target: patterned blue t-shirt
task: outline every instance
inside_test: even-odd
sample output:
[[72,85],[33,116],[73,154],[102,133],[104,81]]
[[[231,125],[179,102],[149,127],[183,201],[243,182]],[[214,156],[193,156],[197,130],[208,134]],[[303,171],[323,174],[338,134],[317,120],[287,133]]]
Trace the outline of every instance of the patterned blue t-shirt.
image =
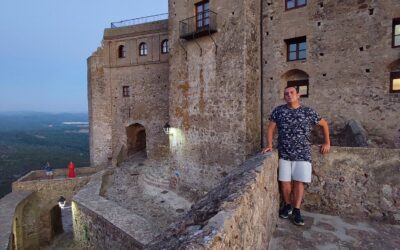
[[277,124],[278,132],[278,150],[279,158],[290,161],[306,161],[311,162],[311,145],[310,138],[312,129],[321,119],[318,113],[311,108],[302,106],[296,109],[292,109],[285,105],[281,105],[274,109],[269,119]]

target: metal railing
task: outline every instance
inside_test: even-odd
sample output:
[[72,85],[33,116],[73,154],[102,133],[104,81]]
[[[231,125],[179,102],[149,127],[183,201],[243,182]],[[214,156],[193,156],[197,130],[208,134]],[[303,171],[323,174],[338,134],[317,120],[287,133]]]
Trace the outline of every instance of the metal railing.
[[188,40],[207,35],[217,32],[217,14],[214,12],[209,10],[204,12],[199,13],[195,16],[187,18],[179,22],[180,38]]
[[164,14],[155,15],[143,17],[132,19],[124,20],[117,22],[112,22],[111,24],[111,28],[118,28],[128,26],[135,25],[152,22],[164,20],[167,20],[168,18],[168,13],[164,13]]

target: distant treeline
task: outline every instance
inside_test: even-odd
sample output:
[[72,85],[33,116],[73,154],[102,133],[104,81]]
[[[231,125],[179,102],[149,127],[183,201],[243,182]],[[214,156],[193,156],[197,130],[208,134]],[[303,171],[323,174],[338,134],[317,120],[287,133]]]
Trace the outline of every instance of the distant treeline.
[[89,166],[89,141],[87,128],[77,125],[63,125],[62,122],[69,121],[84,122],[88,120],[87,114],[58,114],[36,113],[10,114],[0,113],[0,197],[11,191],[11,183],[26,173],[32,170],[42,169],[47,160],[55,168],[66,168],[69,162],[73,161],[77,167]]

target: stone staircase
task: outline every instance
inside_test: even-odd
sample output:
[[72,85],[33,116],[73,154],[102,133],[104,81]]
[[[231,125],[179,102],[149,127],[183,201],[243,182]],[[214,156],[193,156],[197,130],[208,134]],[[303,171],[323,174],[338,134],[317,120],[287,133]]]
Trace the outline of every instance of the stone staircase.
[[155,186],[162,189],[169,189],[170,181],[169,182],[170,175],[168,174],[166,169],[161,167],[156,167],[152,166],[146,168],[145,171],[144,175],[142,179],[143,182],[149,185]]

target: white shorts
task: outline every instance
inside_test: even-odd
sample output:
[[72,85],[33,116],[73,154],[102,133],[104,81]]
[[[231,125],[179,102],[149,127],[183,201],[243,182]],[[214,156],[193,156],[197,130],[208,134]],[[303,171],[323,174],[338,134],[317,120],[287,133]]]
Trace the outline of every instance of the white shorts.
[[279,159],[279,181],[283,181],[288,182],[293,180],[296,181],[307,183],[311,183],[312,168],[311,163],[307,161],[288,161],[283,159]]

